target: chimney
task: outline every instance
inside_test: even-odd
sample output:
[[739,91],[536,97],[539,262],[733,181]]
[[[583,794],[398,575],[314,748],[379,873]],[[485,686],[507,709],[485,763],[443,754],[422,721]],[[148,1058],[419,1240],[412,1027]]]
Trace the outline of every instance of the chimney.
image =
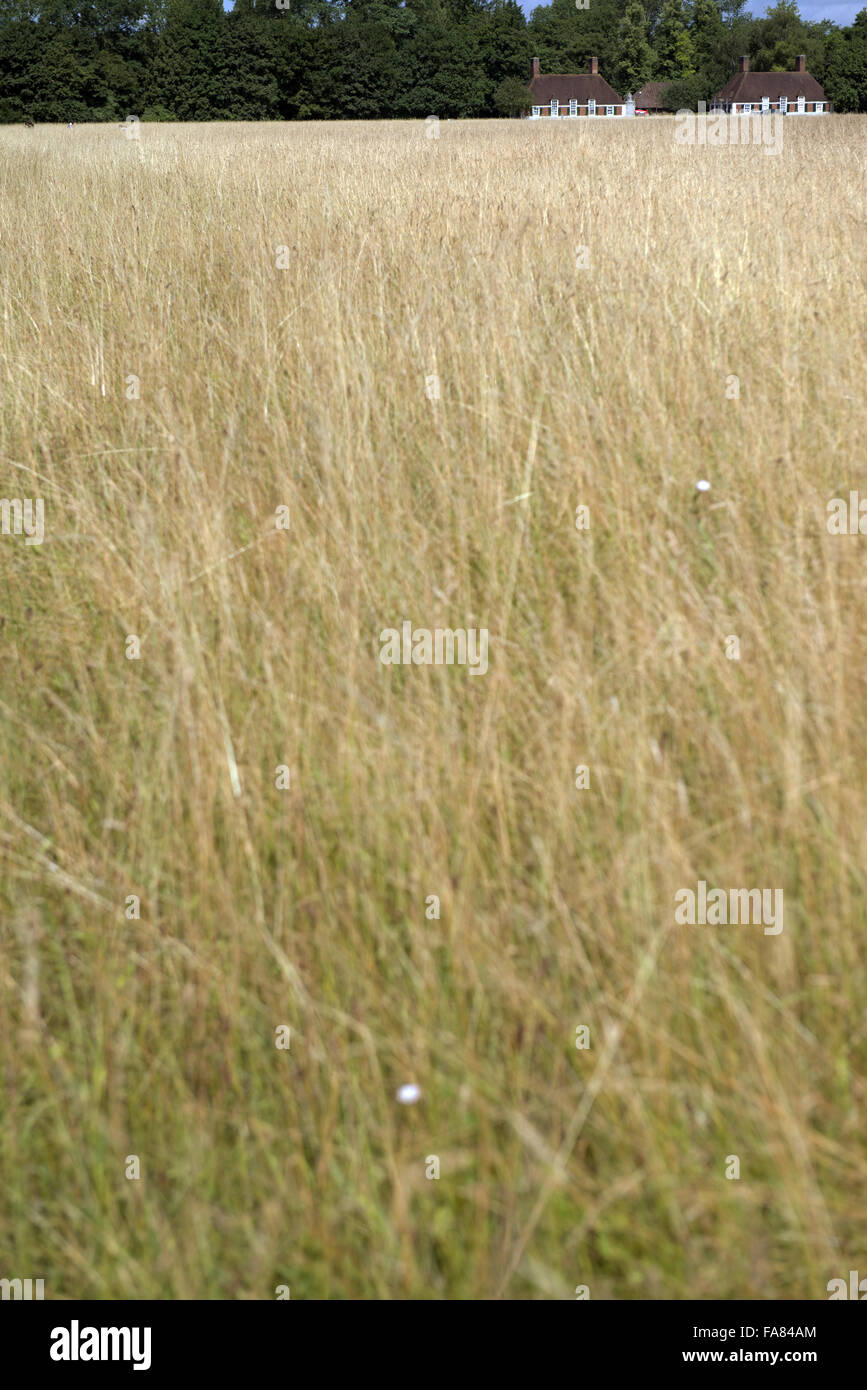
[[805,55],[799,55],[796,59],[794,71],[798,73],[806,73],[806,68],[805,64],[806,62]]
[[745,55],[740,58],[740,73],[749,73],[749,57]]
[[533,57],[531,64],[531,80],[540,76],[540,61],[538,57]]
[[590,58],[590,75],[598,75],[598,57],[595,56]]

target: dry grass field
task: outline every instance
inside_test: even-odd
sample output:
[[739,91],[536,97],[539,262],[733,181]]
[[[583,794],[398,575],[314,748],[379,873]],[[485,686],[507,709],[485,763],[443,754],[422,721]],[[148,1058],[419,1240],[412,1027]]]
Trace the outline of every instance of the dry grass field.
[[[443,122],[433,139],[422,123],[142,126],[137,142],[115,127],[0,129],[0,498],[44,500],[44,543],[0,534],[0,1210],[4,1276],[45,1278],[46,1298],[273,1299],[280,1284],[296,1299],[569,1299],[585,1284],[592,1299],[825,1298],[827,1280],[867,1266],[867,816],[867,537],[828,533],[827,501],[866,487],[867,119],[787,119],[782,150],[678,146],[673,122]],[[675,894],[704,880],[710,888],[782,888],[785,929],[676,923]],[[489,667],[382,664],[380,633],[407,620],[419,627],[488,629]],[[394,1098],[406,1082],[422,1089],[415,1106]]]

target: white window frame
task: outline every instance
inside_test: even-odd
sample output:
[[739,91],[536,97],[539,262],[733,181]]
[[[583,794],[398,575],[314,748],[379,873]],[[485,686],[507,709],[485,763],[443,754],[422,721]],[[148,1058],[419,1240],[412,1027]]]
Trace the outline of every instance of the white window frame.
[[740,107],[740,114],[752,114],[753,105],[750,101],[750,103],[743,103]]
[[761,109],[762,113],[770,112],[770,98],[765,96],[761,98]]
[[559,116],[559,99],[551,99],[549,103],[549,111],[550,117],[554,118]]
[[588,116],[592,115],[596,116],[596,103],[595,99],[590,98],[592,99],[588,99],[587,108],[587,112]]
[[782,113],[787,113],[788,107],[788,98],[782,95],[779,100],[779,111]]
[[803,95],[799,95],[797,99],[797,110],[799,114],[806,114],[806,99]]
[[816,101],[814,104],[814,113],[818,114],[820,113],[824,114],[824,109],[825,103],[822,101]]
[[606,116],[614,116],[614,105],[606,105],[605,112]]
[[541,106],[532,106],[532,118],[539,118],[541,114]]
[[578,112],[577,109],[577,99],[569,99],[569,117],[577,117]]

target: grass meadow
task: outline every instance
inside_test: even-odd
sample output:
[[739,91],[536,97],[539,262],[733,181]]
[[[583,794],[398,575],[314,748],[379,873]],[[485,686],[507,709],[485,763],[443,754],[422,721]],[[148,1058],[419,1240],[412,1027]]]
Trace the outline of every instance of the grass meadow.
[[[143,125],[136,141],[114,126],[0,128],[0,497],[45,500],[44,543],[0,534],[0,1220],[3,1276],[44,1277],[46,1299],[273,1299],[280,1284],[296,1299],[572,1299],[583,1284],[593,1299],[826,1298],[827,1281],[867,1267],[867,902],[866,538],[828,533],[827,502],[866,487],[867,119],[787,119],[782,148],[678,146],[674,120],[411,123]],[[414,626],[489,629],[489,668],[381,664],[381,630]],[[784,889],[784,930],[675,923],[675,893],[707,887]],[[416,1106],[395,1101],[405,1083],[422,1088]]]

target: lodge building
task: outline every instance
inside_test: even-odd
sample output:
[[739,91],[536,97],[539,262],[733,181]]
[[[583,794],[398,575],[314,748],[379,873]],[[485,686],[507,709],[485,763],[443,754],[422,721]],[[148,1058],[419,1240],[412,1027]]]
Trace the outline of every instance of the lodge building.
[[758,114],[772,112],[793,115],[797,114],[816,115],[830,113],[831,105],[818,81],[807,72],[805,55],[796,57],[794,72],[750,72],[748,56],[741,57],[739,70],[716,95],[709,110],[728,112],[734,114]]
[[545,118],[614,117],[634,114],[634,104],[625,102],[599,73],[597,57],[591,57],[589,74],[541,74],[539,58],[532,58],[530,86],[533,102],[529,115],[533,119]]

